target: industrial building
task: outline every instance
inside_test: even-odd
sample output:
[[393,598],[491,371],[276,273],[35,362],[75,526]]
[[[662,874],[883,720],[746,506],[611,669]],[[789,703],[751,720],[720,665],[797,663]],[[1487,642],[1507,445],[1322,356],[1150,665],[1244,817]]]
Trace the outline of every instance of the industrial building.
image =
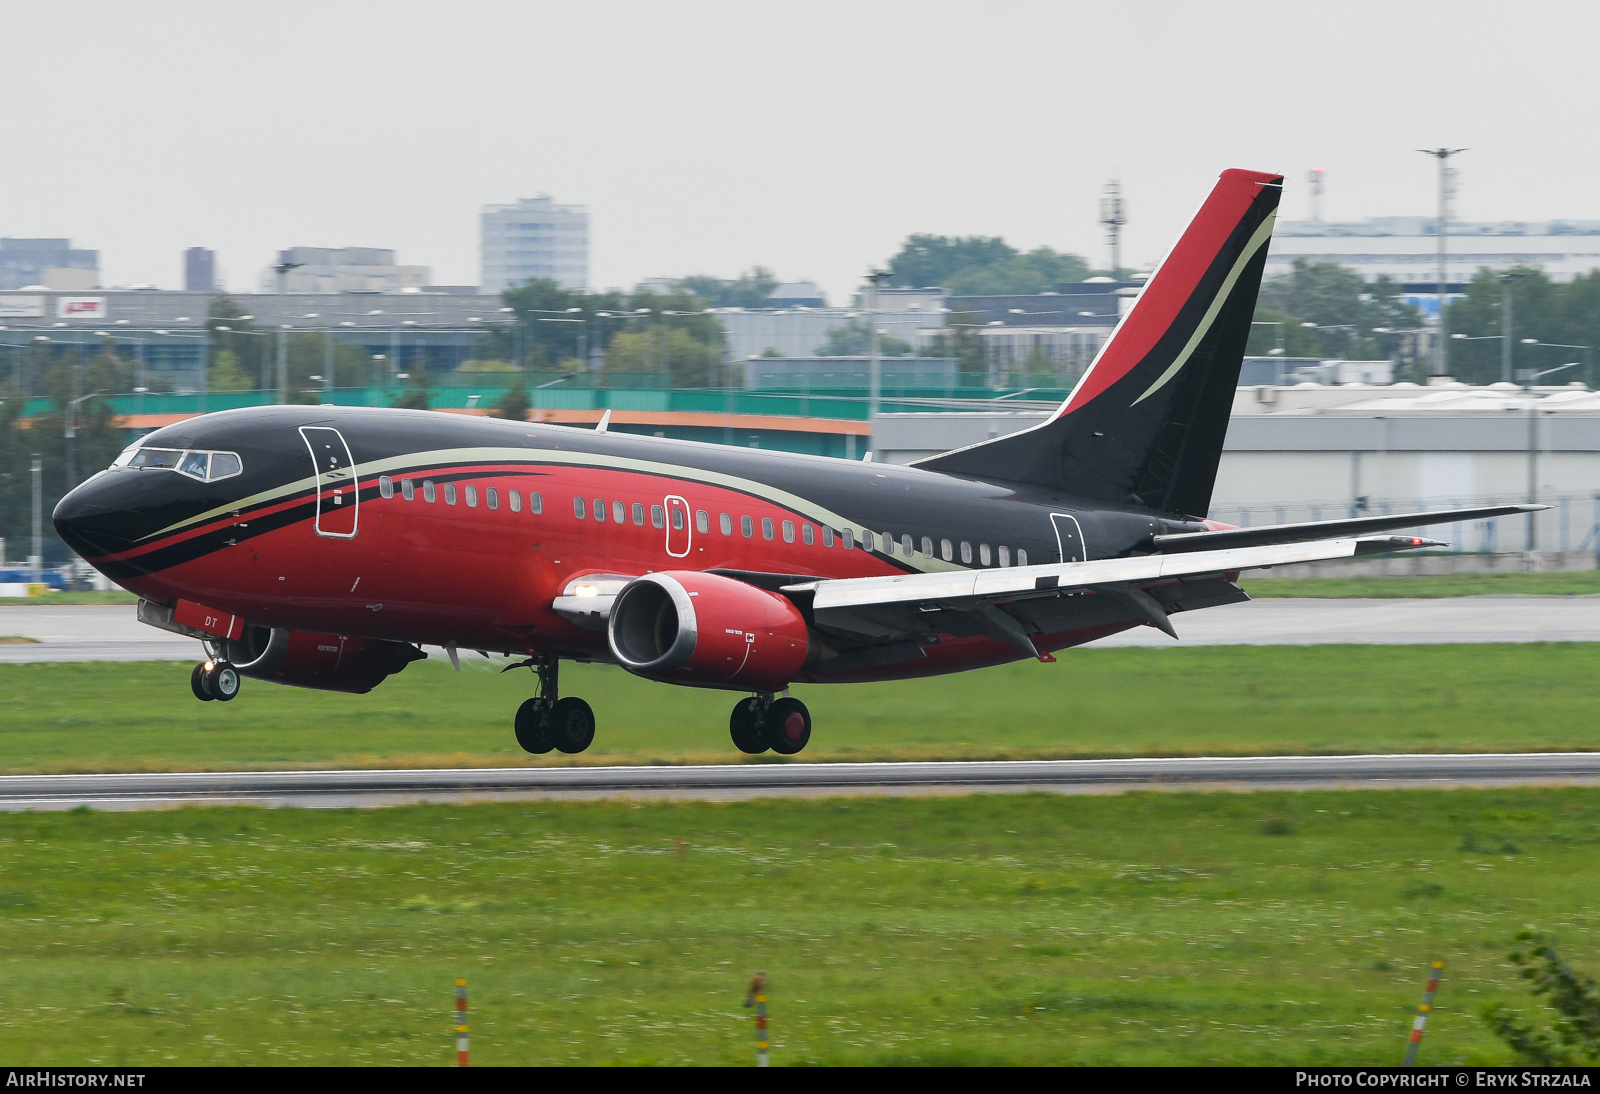
[[[1265,270],[1266,278],[1288,273],[1298,258],[1313,262],[1335,262],[1354,270],[1368,283],[1383,275],[1401,284],[1432,284],[1438,281],[1438,222],[1434,217],[1378,217],[1363,221],[1339,222],[1313,220],[1276,222]],[[1600,267],[1600,221],[1557,220],[1536,222],[1449,222],[1446,241],[1446,281],[1467,282],[1480,268],[1503,269],[1515,266],[1539,267],[1553,280],[1566,281]]]
[[554,281],[566,290],[585,291],[589,284],[589,213],[586,205],[558,204],[547,194],[510,203],[483,206],[480,219],[480,284],[484,293],[496,294],[535,278]]
[[98,250],[73,248],[69,238],[0,238],[0,290],[43,288],[76,291],[97,288],[100,280]]
[[[391,249],[356,247],[339,248],[293,247],[279,252],[278,265],[295,266],[285,273],[284,291],[291,294],[389,293],[420,290],[431,281],[431,270],[427,266],[398,264],[396,251]],[[279,290],[277,271],[270,267],[261,272],[259,286],[261,293],[273,293]]]

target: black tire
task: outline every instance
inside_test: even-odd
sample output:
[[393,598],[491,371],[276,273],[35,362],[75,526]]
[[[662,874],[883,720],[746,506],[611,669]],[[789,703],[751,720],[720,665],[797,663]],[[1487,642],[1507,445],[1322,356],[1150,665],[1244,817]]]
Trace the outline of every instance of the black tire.
[[549,718],[550,733],[557,749],[566,754],[578,754],[586,750],[592,742],[595,734],[595,719],[589,704],[580,698],[569,697],[558,700],[551,710]]
[[734,707],[730,719],[730,734],[734,744],[741,752],[752,755],[758,755],[766,752],[770,747],[756,722],[760,704],[756,698],[750,697],[742,700]]
[[555,741],[549,730],[548,718],[537,699],[529,699],[520,706],[515,717],[514,725],[516,738],[520,746],[527,752],[537,755],[548,754],[555,746]]
[[215,697],[206,689],[204,677],[205,673],[205,667],[203,663],[197,663],[191,674],[191,688],[196,699],[205,702],[212,701]]
[[790,697],[777,699],[769,705],[762,721],[763,734],[773,751],[783,755],[794,755],[803,750],[808,742],[811,734],[811,719],[808,709],[800,700]]
[[212,670],[205,676],[204,684],[216,700],[225,702],[232,701],[239,693],[242,681],[237,669],[230,663],[224,661],[214,662]]

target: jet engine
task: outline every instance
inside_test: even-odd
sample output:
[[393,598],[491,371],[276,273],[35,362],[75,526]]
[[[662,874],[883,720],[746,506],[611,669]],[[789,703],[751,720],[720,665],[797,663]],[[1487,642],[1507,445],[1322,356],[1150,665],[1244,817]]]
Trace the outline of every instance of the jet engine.
[[755,691],[781,691],[800,672],[809,651],[809,636],[805,619],[793,603],[782,596],[724,576],[691,571],[656,572],[633,580],[617,594],[608,619],[608,638],[611,651],[621,665],[637,675],[666,682]]
[[373,640],[258,626],[245,626],[240,638],[225,641],[225,655],[241,675],[312,689],[365,694],[390,675],[402,671],[410,662],[427,657],[419,648],[402,642]]

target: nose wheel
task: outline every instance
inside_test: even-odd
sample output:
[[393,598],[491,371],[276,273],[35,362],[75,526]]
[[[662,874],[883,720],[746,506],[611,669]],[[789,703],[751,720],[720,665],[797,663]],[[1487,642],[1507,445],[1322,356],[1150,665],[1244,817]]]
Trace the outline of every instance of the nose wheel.
[[774,698],[769,692],[742,699],[735,707],[730,717],[730,735],[736,747],[745,754],[758,755],[770,750],[783,755],[794,755],[803,750],[811,736],[811,717],[805,704],[793,697]]
[[575,697],[558,698],[559,658],[539,658],[529,665],[537,674],[540,684],[539,695],[524,702],[518,709],[514,723],[515,736],[520,746],[529,753],[539,755],[558,750],[566,754],[578,754],[586,750],[593,741],[596,723],[592,709],[586,701]]
[[197,664],[191,672],[191,689],[196,698],[202,701],[232,701],[239,693],[242,681],[237,669],[227,661],[213,660]]

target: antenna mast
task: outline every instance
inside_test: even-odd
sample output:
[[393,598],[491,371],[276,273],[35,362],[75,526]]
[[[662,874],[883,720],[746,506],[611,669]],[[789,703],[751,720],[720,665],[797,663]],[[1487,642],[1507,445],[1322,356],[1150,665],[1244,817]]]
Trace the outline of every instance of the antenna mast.
[[1120,246],[1120,230],[1127,222],[1124,212],[1120,181],[1112,180],[1107,185],[1101,204],[1100,223],[1106,228],[1111,254],[1111,270],[1113,278],[1120,281],[1122,277],[1122,270]]

